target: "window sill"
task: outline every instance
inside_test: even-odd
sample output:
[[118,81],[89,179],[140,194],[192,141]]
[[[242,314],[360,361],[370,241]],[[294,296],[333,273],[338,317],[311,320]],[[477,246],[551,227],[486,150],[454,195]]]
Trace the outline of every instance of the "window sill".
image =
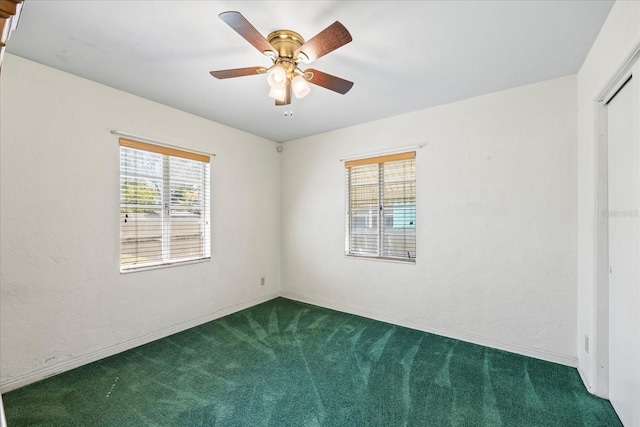
[[366,260],[373,261],[379,261],[395,263],[407,264],[411,264],[416,265],[416,258],[397,258],[385,257],[369,256],[357,255],[345,254],[345,258],[350,259]]
[[143,271],[154,270],[173,267],[185,265],[195,264],[207,262],[211,261],[211,257],[205,257],[207,258],[202,258],[190,260],[172,262],[160,264],[149,265],[137,267],[128,268],[124,269],[120,269],[120,274],[126,274],[138,272]]

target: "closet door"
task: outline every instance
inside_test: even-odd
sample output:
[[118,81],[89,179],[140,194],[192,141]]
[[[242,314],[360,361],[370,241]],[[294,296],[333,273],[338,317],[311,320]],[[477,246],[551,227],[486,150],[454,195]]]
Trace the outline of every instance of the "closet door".
[[640,166],[639,135],[639,120],[638,101],[640,97],[640,74],[631,77],[626,83],[607,104],[608,148],[608,214],[609,248],[609,399],[625,426],[640,426],[640,243],[639,222],[640,176],[638,171]]

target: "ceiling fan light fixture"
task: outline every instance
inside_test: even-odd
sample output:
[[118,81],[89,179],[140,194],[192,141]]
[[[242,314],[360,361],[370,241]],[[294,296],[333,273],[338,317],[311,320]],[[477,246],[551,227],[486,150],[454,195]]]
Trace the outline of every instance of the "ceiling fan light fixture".
[[292,79],[292,88],[295,96],[299,99],[304,97],[309,94],[310,90],[310,86],[306,80],[301,74]]
[[279,101],[284,102],[285,100],[286,95],[286,91],[285,87],[280,88],[276,88],[272,87],[269,92],[269,97],[270,97]]
[[270,87],[273,88],[279,89],[284,87],[286,83],[287,76],[287,72],[285,68],[280,65],[276,65],[272,67],[267,76],[267,80]]
[[267,81],[270,87],[269,96],[276,99],[276,105],[289,105],[292,99],[291,92],[298,98],[306,96],[310,91],[310,83],[344,95],[351,89],[354,83],[314,69],[302,70],[298,68],[298,63],[310,63],[352,41],[351,34],[340,22],[336,21],[307,41],[297,33],[290,30],[280,29],[271,32],[266,38],[240,13],[236,11],[227,11],[219,14],[219,18],[227,24],[254,47],[273,61],[273,65],[269,68],[261,67],[248,67],[224,70],[210,71],[211,76],[219,79],[223,79],[261,74],[267,74]]

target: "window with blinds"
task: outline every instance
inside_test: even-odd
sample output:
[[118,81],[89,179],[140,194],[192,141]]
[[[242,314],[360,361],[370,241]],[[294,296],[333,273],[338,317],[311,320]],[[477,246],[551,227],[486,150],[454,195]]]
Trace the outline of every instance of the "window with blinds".
[[189,152],[121,138],[120,143],[120,260],[121,272],[164,266],[210,258],[209,156]]
[[416,196],[415,173],[415,151],[384,156],[346,161],[346,237],[345,246],[347,255],[410,261],[415,263],[416,251]]

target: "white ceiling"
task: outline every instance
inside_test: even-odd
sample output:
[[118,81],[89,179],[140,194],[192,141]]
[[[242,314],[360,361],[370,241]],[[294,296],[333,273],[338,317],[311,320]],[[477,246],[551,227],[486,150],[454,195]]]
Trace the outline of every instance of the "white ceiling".
[[[26,0],[19,26],[8,43],[7,52],[276,141],[281,142],[539,81],[572,74],[577,72],[613,4],[612,0],[562,1],[540,0],[488,1],[80,1]],[[292,101],[293,116],[284,117],[285,107],[276,107],[268,94],[267,77],[259,75],[218,81],[209,75],[210,70],[271,65],[270,61],[216,16],[226,10],[239,10],[264,36],[276,29],[288,29],[298,32],[307,40],[338,19],[347,27],[353,38],[352,42],[321,58],[309,66],[354,82],[352,90],[344,96],[314,85],[306,98]]]

